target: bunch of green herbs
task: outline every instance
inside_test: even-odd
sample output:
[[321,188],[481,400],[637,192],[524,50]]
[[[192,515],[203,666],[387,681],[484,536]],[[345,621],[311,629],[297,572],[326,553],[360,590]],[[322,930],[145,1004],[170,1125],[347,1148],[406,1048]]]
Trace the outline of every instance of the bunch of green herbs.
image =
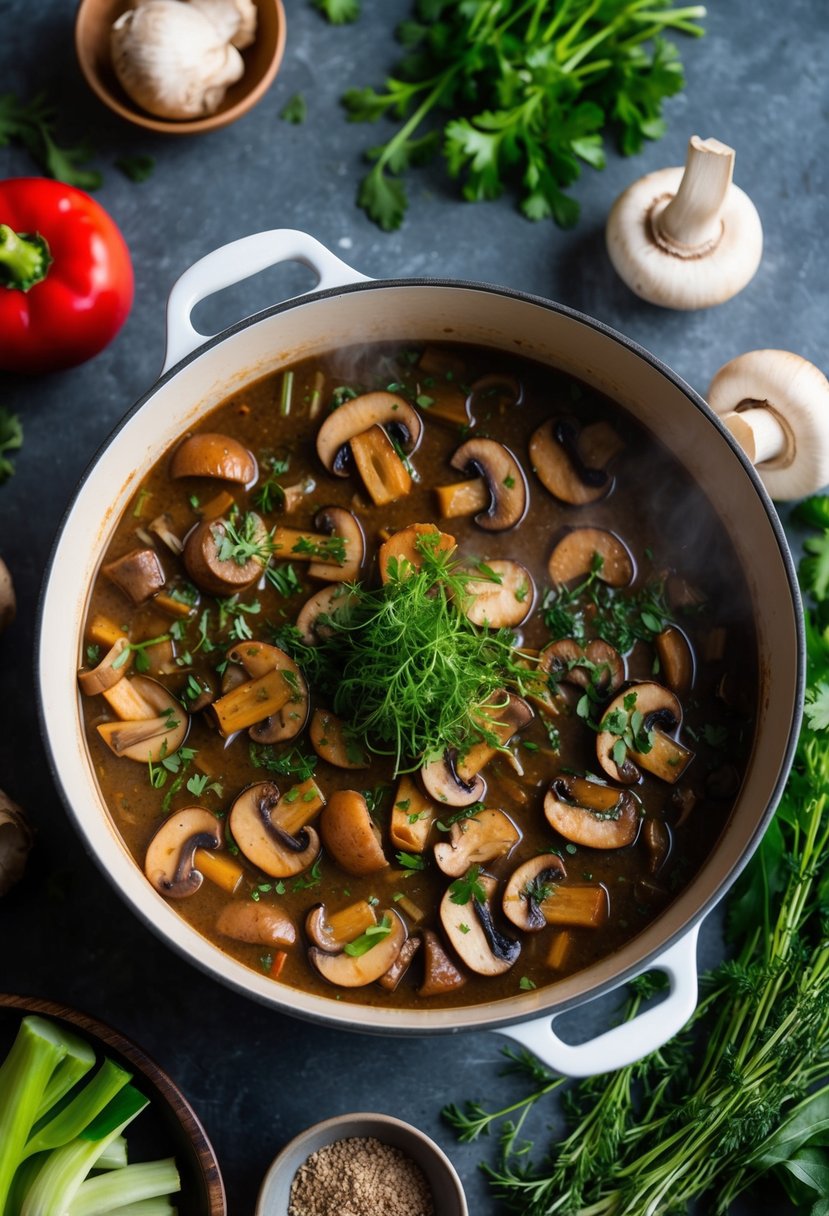
[[[406,52],[382,90],[369,87],[348,89],[343,99],[350,121],[375,121],[388,116],[401,124],[389,139],[366,152],[373,166],[360,185],[358,203],[385,231],[399,228],[409,203],[402,178],[410,168],[427,162],[441,149],[450,175],[461,180],[463,197],[469,201],[496,198],[507,188],[518,191],[522,213],[533,221],[550,217],[563,228],[576,223],[580,205],[564,191],[579,178],[583,163],[600,170],[605,165],[604,132],[612,128],[625,155],[664,135],[663,102],[684,88],[684,74],[676,48],[662,36],[667,32],[701,35],[702,5],[675,6],[668,0],[417,0],[413,19],[403,22],[396,33]],[[333,21],[355,18],[355,4],[330,4],[319,4]]]
[[[800,506],[799,519],[819,531],[807,540],[800,575],[806,597],[807,682],[804,720],[791,773],[774,820],[730,897],[727,924],[733,955],[704,980],[696,1014],[681,1035],[639,1063],[574,1086],[550,1073],[525,1053],[511,1053],[511,1067],[532,1079],[532,1091],[502,1110],[492,1111],[475,1102],[446,1108],[444,1115],[466,1141],[501,1126],[499,1159],[483,1167],[506,1210],[524,1215],[637,1216],[687,1212],[693,1203],[712,1216],[727,1212],[736,1197],[772,1172],[796,1210],[816,1216],[829,1213],[829,737],[829,498],[817,497]],[[530,1108],[563,1085],[569,1130],[539,1160],[521,1134]],[[629,998],[625,1016],[635,1016],[647,991],[647,975]]]

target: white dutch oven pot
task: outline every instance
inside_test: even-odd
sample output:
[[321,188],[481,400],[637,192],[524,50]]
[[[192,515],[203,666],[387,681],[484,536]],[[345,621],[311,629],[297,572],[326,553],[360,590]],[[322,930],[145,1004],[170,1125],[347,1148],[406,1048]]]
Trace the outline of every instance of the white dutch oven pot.
[[[697,1001],[696,946],[699,922],[734,880],[761,838],[788,772],[799,722],[803,670],[799,604],[792,564],[778,519],[755,472],[703,400],[643,349],[594,320],[546,300],[481,284],[446,281],[371,281],[356,273],[305,233],[283,230],[252,235],[209,254],[183,275],[169,297],[166,363],[159,381],[129,413],[88,470],[59,532],[42,600],[38,668],[42,718],[55,776],[87,846],[122,896],[147,925],[193,963],[236,989],[297,1016],[355,1029],[400,1034],[492,1028],[524,1044],[558,1072],[578,1076],[604,1072],[633,1061],[666,1042],[689,1018]],[[760,689],[757,734],[743,788],[714,851],[698,875],[659,918],[612,956],[543,989],[469,1008],[421,1011],[362,1007],[273,984],[221,952],[186,924],[146,880],[127,852],[102,802],[84,742],[75,680],[89,589],[108,539],[136,486],[165,449],[229,394],[284,366],[339,346],[380,341],[441,341],[474,343],[524,355],[575,375],[622,404],[663,442],[708,495],[732,541],[750,586],[760,650]],[[212,338],[196,332],[189,318],[195,305],[210,294],[284,261],[299,261],[318,274],[318,290],[255,315]],[[554,1031],[554,1015],[608,991],[649,968],[664,972],[669,982],[667,998],[630,1021],[578,1046],[567,1045]]]

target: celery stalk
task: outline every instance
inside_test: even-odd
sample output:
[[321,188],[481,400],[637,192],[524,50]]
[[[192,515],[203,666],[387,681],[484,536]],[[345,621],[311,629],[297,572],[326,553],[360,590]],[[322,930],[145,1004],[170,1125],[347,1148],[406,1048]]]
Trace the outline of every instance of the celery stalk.
[[105,1059],[97,1073],[72,1100],[52,1118],[44,1123],[31,1134],[23,1154],[27,1157],[37,1152],[58,1148],[79,1136],[100,1112],[104,1110],[115,1095],[132,1079],[132,1075],[109,1059]]
[[168,1196],[139,1201],[113,1210],[113,1216],[176,1216],[177,1210]]
[[117,1213],[140,1202],[166,1196],[179,1191],[181,1187],[179,1175],[173,1158],[131,1165],[87,1179],[81,1186],[69,1207],[69,1216],[106,1216],[110,1213]]
[[51,1111],[57,1104],[92,1068],[95,1062],[95,1052],[89,1043],[62,1029],[61,1033],[65,1039],[68,1047],[67,1053],[57,1066],[46,1088],[37,1116],[38,1121]]
[[33,1125],[40,1112],[53,1075],[63,1059],[69,1054],[82,1059],[79,1042],[56,1025],[37,1016],[28,1016],[22,1021],[14,1043],[0,1070],[0,1213],[5,1212],[9,1191]]
[[128,1162],[128,1148],[126,1138],[118,1135],[106,1148],[98,1159],[96,1166],[99,1169],[113,1170],[126,1166]]
[[19,1216],[65,1216],[81,1185],[106,1148],[149,1102],[132,1085],[126,1085],[76,1139],[50,1153],[47,1157],[27,1193]]

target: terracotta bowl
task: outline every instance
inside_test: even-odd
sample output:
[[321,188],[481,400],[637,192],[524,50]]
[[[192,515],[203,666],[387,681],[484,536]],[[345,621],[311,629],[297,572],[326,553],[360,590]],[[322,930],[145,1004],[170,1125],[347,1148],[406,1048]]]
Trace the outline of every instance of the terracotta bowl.
[[133,1160],[146,1160],[174,1156],[181,1176],[182,1190],[174,1202],[181,1216],[228,1216],[224,1188],[214,1151],[199,1120],[183,1095],[166,1074],[136,1046],[110,1027],[81,1012],[47,1000],[0,993],[0,1062],[4,1059],[13,1041],[22,1018],[29,1014],[36,1014],[66,1025],[91,1043],[100,1059],[104,1054],[133,1073],[136,1086],[151,1102],[126,1132]]
[[228,125],[245,114],[259,102],[274,80],[284,52],[286,25],[282,0],[255,0],[258,12],[257,35],[254,43],[241,52],[245,63],[245,72],[241,79],[229,88],[218,111],[209,117],[187,120],[164,119],[151,115],[130,99],[121,86],[112,68],[109,47],[110,30],[115,20],[131,6],[128,0],[80,0],[75,22],[75,49],[82,73],[90,88],[109,109],[133,124],[161,133],[183,135],[206,132]]
[[292,1182],[298,1169],[314,1152],[339,1140],[356,1137],[372,1137],[403,1152],[421,1168],[432,1191],[435,1212],[440,1216],[468,1216],[468,1208],[461,1182],[450,1160],[436,1143],[413,1125],[388,1115],[371,1113],[351,1113],[337,1116],[311,1126],[288,1143],[273,1162],[263,1181],[258,1198],[255,1216],[287,1216]]

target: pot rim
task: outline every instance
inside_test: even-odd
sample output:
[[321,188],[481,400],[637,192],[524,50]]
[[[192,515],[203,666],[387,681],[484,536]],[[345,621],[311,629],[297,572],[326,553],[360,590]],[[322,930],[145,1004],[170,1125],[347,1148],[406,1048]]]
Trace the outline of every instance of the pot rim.
[[[173,940],[154,922],[148,910],[128,901],[132,912],[171,949],[215,979],[250,998],[306,1021],[372,1034],[406,1036],[505,1027],[541,1017],[556,1016],[611,992],[659,964],[659,957],[700,923],[732,887],[756,850],[780,801],[794,757],[802,718],[806,659],[802,601],[792,555],[779,517],[757,471],[726,427],[699,393],[652,352],[604,322],[567,305],[517,289],[473,280],[420,277],[414,278],[370,279],[300,294],[251,314],[209,337],[163,373],[121,418],[90,460],[61,517],[47,561],[38,601],[35,634],[35,680],[39,724],[53,780],[87,851],[113,887],[123,895],[116,880],[93,849],[65,788],[47,730],[44,696],[39,677],[39,660],[42,648],[46,593],[65,527],[95,467],[129,421],[180,371],[232,336],[268,318],[315,302],[362,292],[431,287],[479,292],[524,302],[576,321],[634,354],[669,381],[707,421],[732,452],[748,476],[767,517],[785,573],[792,604],[796,635],[795,706],[778,776],[765,806],[735,863],[683,923],[648,954],[587,989],[563,1000],[551,997],[555,984],[524,994],[526,1007],[516,1012],[521,996],[509,998],[510,1013],[497,1013],[498,1001],[435,1011],[448,1016],[445,1024],[428,1025],[428,1011],[408,1011],[409,1016],[423,1015],[423,1025],[388,1025],[360,1020],[376,1012],[374,1007],[342,1002],[339,1014],[294,1008],[288,999],[274,1000],[189,954],[184,944]],[[485,1021],[479,1014],[487,1009]]]

